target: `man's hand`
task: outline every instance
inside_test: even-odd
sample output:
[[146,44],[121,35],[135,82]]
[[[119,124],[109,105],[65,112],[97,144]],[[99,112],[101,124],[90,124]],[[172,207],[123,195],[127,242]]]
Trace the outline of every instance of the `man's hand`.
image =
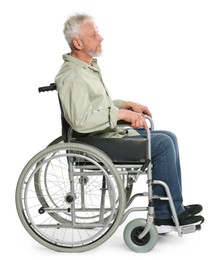
[[134,102],[126,101],[124,102],[123,103],[121,109],[125,109],[134,111],[135,112],[150,116],[151,118],[152,116],[152,115],[147,106],[142,105]]
[[148,126],[146,122],[145,117],[142,113],[124,109],[120,109],[118,113],[118,120],[123,120],[130,123],[131,127],[135,128],[139,128],[144,127],[142,128],[148,129]]

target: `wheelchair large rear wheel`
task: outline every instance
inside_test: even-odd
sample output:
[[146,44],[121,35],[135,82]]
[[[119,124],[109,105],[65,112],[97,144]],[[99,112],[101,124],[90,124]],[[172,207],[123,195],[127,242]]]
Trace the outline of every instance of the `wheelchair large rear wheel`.
[[122,179],[108,156],[101,151],[91,146],[77,143],[61,143],[49,146],[40,152],[31,159],[24,168],[17,183],[16,194],[16,205],[18,214],[23,225],[30,235],[37,241],[48,248],[58,251],[65,252],[79,252],[89,250],[98,246],[107,240],[116,231],[122,220],[125,207],[125,196]]
[[[124,174],[120,174],[123,181],[124,189],[126,196],[126,201],[127,203],[130,198],[132,194],[133,187],[133,183],[129,177],[128,175]],[[58,137],[48,144],[48,147],[52,145],[59,144],[64,142],[63,140],[63,136],[60,136]],[[127,168],[126,170],[128,171]]]

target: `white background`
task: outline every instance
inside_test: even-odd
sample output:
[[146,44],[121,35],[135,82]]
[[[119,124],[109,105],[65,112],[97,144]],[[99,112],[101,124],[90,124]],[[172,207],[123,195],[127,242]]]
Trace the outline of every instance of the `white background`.
[[[20,259],[71,259],[75,257],[79,259],[95,259],[119,257],[128,257],[154,259],[175,259],[181,256],[186,258],[192,256],[205,258],[208,254],[217,256],[215,240],[217,235],[217,168],[217,113],[218,109],[216,89],[218,85],[218,2],[210,0],[161,0],[157,1],[135,0],[113,0],[109,1],[97,0],[39,0],[35,1],[21,0],[1,1],[0,8],[1,44],[0,53],[1,75],[1,100],[0,104],[2,145],[1,150],[1,223],[1,255],[6,254],[7,260],[14,255]],[[32,239],[22,226],[18,218],[15,206],[15,189],[19,174],[29,159],[59,135],[61,131],[59,106],[55,92],[38,94],[37,88],[52,83],[62,63],[62,54],[70,51],[62,33],[63,24],[70,14],[81,11],[87,12],[95,17],[100,33],[104,39],[103,44],[104,54],[99,60],[106,85],[114,99],[121,98],[146,104],[152,111],[156,129],[166,129],[177,133],[180,146],[185,204],[194,203],[202,203],[204,207],[204,214],[206,221],[201,231],[180,237],[175,233],[160,238],[155,248],[145,255],[135,253],[129,250],[124,243],[122,236],[124,225],[120,226],[116,233],[106,243],[91,251],[79,254],[70,254],[58,253],[45,248]],[[144,183],[141,183],[139,189],[143,188]],[[139,217],[144,217],[142,213]]]

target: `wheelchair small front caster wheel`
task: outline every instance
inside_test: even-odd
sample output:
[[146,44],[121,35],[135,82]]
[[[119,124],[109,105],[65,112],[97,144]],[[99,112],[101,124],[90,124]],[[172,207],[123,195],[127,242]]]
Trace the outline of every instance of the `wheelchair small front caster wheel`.
[[140,240],[138,236],[142,233],[146,224],[146,220],[144,219],[138,218],[140,219],[135,219],[128,223],[124,230],[123,236],[126,244],[131,250],[140,253],[145,253],[153,249],[157,242],[158,238],[158,234],[156,229],[154,225],[151,225],[151,227],[148,233],[141,239]]

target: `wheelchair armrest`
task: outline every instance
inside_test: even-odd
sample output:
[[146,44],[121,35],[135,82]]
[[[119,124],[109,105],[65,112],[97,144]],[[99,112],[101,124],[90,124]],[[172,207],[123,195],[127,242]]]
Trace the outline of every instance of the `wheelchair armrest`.
[[129,125],[130,127],[130,123],[123,120],[120,120],[116,123],[119,125]]

